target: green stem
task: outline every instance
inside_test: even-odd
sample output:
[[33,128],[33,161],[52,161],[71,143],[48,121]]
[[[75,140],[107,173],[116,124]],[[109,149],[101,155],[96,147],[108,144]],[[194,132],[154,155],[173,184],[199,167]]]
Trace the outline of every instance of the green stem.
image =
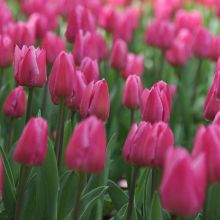
[[58,169],[60,165],[61,156],[62,152],[63,138],[64,122],[65,107],[65,103],[64,98],[60,98],[59,108],[58,119],[56,132],[55,149],[55,154],[56,154]]
[[28,178],[30,172],[30,168],[25,166],[26,165],[22,165],[20,169],[20,176],[17,191],[17,198],[15,211],[14,220],[22,220],[21,217],[21,213],[23,205],[24,196],[25,188]]
[[78,220],[79,216],[80,204],[80,199],[84,184],[83,185],[84,181],[84,175],[83,173],[79,173],[77,179],[77,183],[76,194],[74,206],[72,216],[72,220]]
[[134,110],[131,109],[130,112],[130,125],[131,127],[134,121]]
[[29,89],[28,87],[28,94],[29,92],[28,97],[27,108],[26,117],[25,124],[28,122],[31,116],[32,112],[32,106],[33,94],[34,88],[30,87]]
[[131,220],[134,218],[132,218],[134,206],[134,200],[135,190],[136,182],[138,175],[138,168],[134,166],[132,166],[131,177],[131,181],[129,191],[129,200],[128,205],[127,220]]
[[72,131],[74,128],[74,119],[76,112],[75,110],[71,110],[71,125]]
[[13,141],[14,127],[13,128],[15,119],[11,117],[9,120],[8,129],[8,134],[5,144],[5,149],[8,154],[10,152],[10,148]]
[[152,182],[151,195],[151,199],[153,199],[153,196],[154,192],[158,190],[159,189],[160,181],[160,170],[156,168],[153,168],[152,171]]
[[0,88],[3,84],[3,68],[0,68]]
[[177,220],[177,216],[173,214],[171,214],[171,220]]
[[158,80],[162,80],[163,72],[165,61],[164,56],[164,52],[162,51],[161,50],[160,59],[159,67],[158,72]]

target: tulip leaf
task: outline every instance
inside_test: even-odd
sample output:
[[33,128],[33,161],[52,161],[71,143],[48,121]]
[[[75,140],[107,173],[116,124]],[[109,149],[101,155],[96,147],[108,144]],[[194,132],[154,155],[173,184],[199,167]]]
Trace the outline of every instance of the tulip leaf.
[[119,211],[122,207],[123,206],[127,203],[128,203],[128,195],[114,182],[110,180],[108,182],[109,189],[108,187],[108,192],[112,201],[113,204],[115,208]]
[[121,209],[117,212],[115,216],[110,219],[111,220],[125,220],[127,216],[127,212],[128,204],[126,203],[125,205],[121,207]]
[[151,205],[150,216],[150,220],[155,220],[155,219],[159,220],[163,220],[162,211],[160,200],[159,194],[156,191],[153,196],[152,204]]
[[57,202],[58,198],[59,180],[58,175],[57,164],[52,142],[49,141],[48,150],[46,159],[44,163],[40,168],[39,166],[39,172],[37,178],[37,195],[38,203],[41,204],[42,210],[44,214],[44,219],[56,220],[57,218]]
[[14,211],[16,198],[15,191],[15,185],[13,176],[11,168],[5,152],[4,151],[4,150],[1,146],[0,149],[2,157],[4,170],[4,174],[3,193],[3,201],[6,209],[9,216],[10,217],[13,215]]

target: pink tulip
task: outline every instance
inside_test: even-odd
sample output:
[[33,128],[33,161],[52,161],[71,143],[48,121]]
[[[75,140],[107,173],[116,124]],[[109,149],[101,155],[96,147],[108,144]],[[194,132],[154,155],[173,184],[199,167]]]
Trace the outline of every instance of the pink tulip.
[[28,47],[27,46],[23,46],[21,50],[17,45],[15,49],[14,60],[14,77],[17,84],[20,85],[30,87],[43,87],[45,83],[47,78],[46,67],[46,55],[45,50],[37,48],[36,49],[32,46]]
[[165,82],[161,81],[160,81],[153,85],[153,87],[149,90],[145,89],[142,94],[142,105],[141,103],[142,109],[142,120],[153,123],[155,122],[162,121],[168,122],[169,121],[172,105],[172,99],[169,87]]
[[127,162],[143,166],[162,167],[164,163],[164,160],[167,150],[173,147],[174,141],[173,133],[167,124],[163,122],[159,122],[152,125],[150,123],[142,121],[138,126],[135,122],[132,126],[124,145],[123,150],[123,157]]
[[17,86],[19,87],[14,88],[9,94],[6,98],[6,99],[3,105],[3,111],[4,115],[8,117],[17,118],[21,117],[25,114],[26,108],[26,96],[25,91],[24,91],[22,86]]
[[99,174],[104,168],[105,161],[106,157],[106,139],[104,126],[102,121],[98,119],[94,116],[90,116],[89,118],[84,120],[78,124],[73,133],[68,143],[67,148],[65,154],[65,162],[69,169],[82,172]]
[[126,66],[128,50],[127,45],[123,40],[119,39],[118,39],[114,42],[113,46],[110,59],[110,66],[115,69],[119,70],[123,70]]
[[108,86],[106,81],[104,80],[100,80],[96,82],[94,82],[94,81],[89,84],[85,90],[82,99],[80,107],[80,114],[84,117],[86,117],[90,115],[95,115],[99,118],[103,120],[107,120],[109,116],[110,106],[110,100]]
[[64,40],[52,32],[47,32],[42,42],[42,49],[43,47],[46,51],[47,62],[51,64],[53,64],[53,63],[60,52],[65,50],[65,44]]
[[127,79],[124,86],[123,91],[122,101],[124,106],[131,109],[136,109],[140,107],[141,97],[142,92],[143,88],[141,80],[139,76],[134,75],[130,75]]
[[121,76],[125,79],[130,75],[136,75],[141,76],[144,72],[144,56],[142,55],[137,55],[130,53],[127,56],[127,60],[125,70],[124,68],[121,72]]
[[14,154],[14,160],[19,163],[23,164],[27,166],[41,166],[44,161],[46,157],[47,148],[48,136],[48,126],[47,121],[42,118],[31,118],[26,125],[16,146]]
[[51,96],[55,99],[55,97],[57,98],[61,98],[66,97],[64,98],[71,97],[73,94],[74,78],[75,68],[73,58],[71,54],[67,54],[67,53],[63,51],[59,53],[59,54],[55,60],[50,74],[49,81],[48,85]]
[[162,179],[160,194],[163,208],[164,208],[170,212],[180,216],[191,216],[197,214],[202,208],[205,197],[207,176],[206,173],[206,163],[205,156],[206,155],[202,154],[195,158],[192,158],[187,151],[183,148],[178,147],[174,150],[171,150],[167,153],[165,163]]
[[220,56],[220,36],[215,36],[217,37],[213,37],[212,46],[211,54],[210,58],[214,61],[216,62]]

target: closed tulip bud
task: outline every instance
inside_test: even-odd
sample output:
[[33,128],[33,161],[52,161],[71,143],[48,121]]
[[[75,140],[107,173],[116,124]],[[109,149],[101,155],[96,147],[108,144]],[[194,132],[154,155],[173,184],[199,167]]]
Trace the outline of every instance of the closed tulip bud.
[[84,120],[78,124],[73,133],[68,143],[67,148],[65,154],[65,162],[69,169],[82,172],[99,174],[104,168],[105,161],[106,157],[106,139],[104,126],[102,121],[98,119],[94,116],[90,116],[89,118]]
[[210,58],[214,61],[216,62],[220,56],[220,36],[215,36],[217,37],[213,37],[212,46],[211,54]]
[[142,120],[147,121],[152,123],[160,121],[164,121],[167,122],[169,121],[172,105],[172,98],[170,92],[169,85],[162,81],[160,81],[153,85],[153,87],[149,90],[145,90],[142,95],[142,105],[141,103],[142,109]]
[[133,124],[124,145],[123,150],[123,156],[125,161],[142,166],[161,167],[164,165],[164,161],[166,153],[169,149],[173,147],[174,141],[173,133],[167,124],[163,122],[155,123],[153,125],[147,122],[142,121],[138,127],[137,122]]
[[213,124],[218,125],[220,125],[220,112],[219,110],[215,117],[213,121]]
[[43,37],[42,45],[42,49],[43,47],[46,51],[46,55],[47,61],[49,64],[53,64],[53,63],[60,52],[65,50],[65,44],[64,40],[52,32],[47,32],[44,38]]
[[[155,20],[149,25],[145,32],[145,35],[144,39],[146,43],[152,46],[160,48],[163,50],[170,48],[174,39],[174,28],[172,24],[169,21],[165,20]],[[167,37],[164,37],[165,36]]]
[[201,58],[210,58],[212,53],[212,50],[213,38],[211,34],[206,28],[202,27],[199,27],[195,35],[193,46],[193,51],[195,55]]
[[21,86],[14,88],[9,94],[6,99],[3,105],[3,111],[4,115],[8,117],[17,118],[21,117],[25,114],[26,108],[26,96],[25,91],[24,91],[22,86]]
[[108,86],[106,81],[104,80],[100,80],[96,82],[94,82],[94,81],[89,84],[85,90],[81,101],[80,110],[80,114],[84,117],[86,117],[90,115],[95,115],[99,118],[103,120],[107,120],[109,116],[110,106],[110,100]]
[[180,9],[182,10],[178,10],[178,12],[177,12],[174,20],[174,24],[176,33],[177,33],[182,29],[186,29],[192,33],[195,33],[200,26],[202,26],[203,21],[202,20],[202,16],[199,11],[194,11],[188,12],[184,10]]
[[127,60],[125,69],[121,71],[121,74],[124,79],[128,79],[126,78],[130,75],[136,75],[141,76],[144,72],[144,56],[142,55],[137,55],[130,53],[127,56]]
[[7,1],[1,1],[0,6],[0,10],[1,14],[0,19],[0,33],[2,33],[2,31],[5,27],[6,26],[10,23],[13,22],[14,18],[13,20],[13,14],[11,10],[8,5],[9,4],[5,2]]
[[168,62],[173,65],[182,65],[186,64],[192,53],[193,37],[191,33],[186,29],[182,29],[178,34],[174,40],[172,45],[170,49],[166,51],[166,52],[165,56]]
[[124,106],[131,109],[136,109],[140,107],[141,96],[143,88],[141,80],[139,76],[134,75],[130,75],[127,79],[124,86],[123,91],[122,101]]
[[13,61],[14,49],[14,44],[12,40],[9,36],[5,35],[0,35],[0,52],[1,50],[0,57],[0,67],[5,67],[11,65]]
[[79,5],[75,7],[70,14],[68,19],[66,32],[65,35],[68,41],[72,43],[75,41],[75,38],[79,30],[83,30],[83,32],[94,32],[96,29],[95,19],[91,13],[84,7],[81,5]]
[[80,66],[80,70],[83,72],[86,79],[87,83],[89,83],[93,81],[97,81],[99,78],[99,68],[97,60],[92,60],[91,58],[87,57],[85,57],[82,61]]
[[21,50],[17,45],[15,49],[14,60],[14,77],[17,84],[20,85],[30,87],[43,87],[45,83],[47,78],[46,67],[46,55],[45,50],[37,48],[36,50],[33,46],[27,47],[28,46],[23,46]]
[[110,66],[115,69],[119,70],[123,70],[126,66],[128,50],[127,45],[123,40],[119,39],[118,39],[114,42],[113,46],[110,59]]
[[25,164],[23,165],[30,166],[40,166],[44,161],[46,157],[47,148],[48,136],[48,126],[47,121],[42,118],[38,117],[40,118],[31,118],[26,125],[17,143],[14,153],[14,160],[18,163]]
[[220,111],[220,72],[218,69],[218,64],[220,64],[220,60],[219,58],[217,65],[217,69],[214,76],[214,80],[212,85],[207,95],[203,108],[203,114],[204,118],[208,119],[209,120],[213,120],[218,111]]
[[214,121],[216,122],[206,128],[204,126],[200,126],[200,127],[195,138],[193,151],[192,155],[195,156],[199,155],[203,152],[206,156],[207,162],[207,166],[209,182],[214,183],[220,183],[220,172],[219,168],[220,164],[219,156],[220,152],[220,129],[219,122]]
[[0,154],[0,202],[2,200],[3,192],[3,179],[4,169],[3,164],[2,157]]
[[74,84],[73,95],[65,101],[68,107],[69,108],[73,110],[79,110],[80,108],[81,101],[85,90],[87,86],[86,79],[82,71],[77,70],[74,75],[73,84]]
[[51,71],[48,85],[51,96],[55,98],[55,97],[60,98],[65,97],[70,97],[73,95],[73,91],[74,81],[73,83],[75,69],[74,68],[74,63],[73,58],[71,54],[67,54],[67,53],[63,51],[59,53],[59,54],[56,58]]
[[162,179],[160,194],[163,208],[167,209],[168,211],[177,215],[184,216],[191,216],[197,214],[200,210],[202,208],[205,197],[206,185],[207,185],[206,168],[206,163],[205,156],[206,155],[202,154],[195,158],[192,158],[187,151],[183,148],[178,147],[174,150],[170,150],[167,154]]

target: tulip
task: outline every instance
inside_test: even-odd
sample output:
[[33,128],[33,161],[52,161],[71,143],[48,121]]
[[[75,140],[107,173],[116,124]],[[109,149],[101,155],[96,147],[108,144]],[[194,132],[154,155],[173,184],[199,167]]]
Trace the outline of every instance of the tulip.
[[14,44],[12,40],[9,36],[5,35],[0,35],[0,52],[1,50],[0,57],[0,67],[5,67],[11,65],[13,61],[14,49]]
[[117,39],[114,43],[110,59],[110,66],[115,69],[119,70],[123,70],[126,66],[128,50],[127,45],[123,40],[119,39]]
[[159,122],[152,125],[150,123],[142,121],[140,124],[134,123],[131,128],[123,147],[123,156],[125,161],[135,164],[143,166],[158,167],[163,167],[166,153],[169,149],[173,147],[174,142],[174,138],[173,134],[171,130],[167,124],[163,122]]
[[41,166],[44,161],[46,157],[47,148],[48,136],[48,126],[47,121],[42,118],[38,117],[39,118],[31,118],[27,124],[26,125],[17,143],[14,153],[14,160],[18,163],[20,163],[30,167],[35,166]]
[[172,98],[170,92],[169,86],[164,82],[160,81],[153,85],[153,87],[149,90],[145,89],[142,94],[142,105],[141,103],[142,109],[142,120],[147,121],[152,123],[160,121],[164,121],[167,122],[169,121],[172,104]]
[[197,214],[201,209],[205,198],[206,186],[206,181],[207,177],[206,172],[206,163],[205,156],[206,155],[202,154],[195,158],[192,158],[187,151],[183,148],[178,147],[174,150],[170,150],[167,154],[166,158],[165,163],[160,192],[161,199],[163,208],[167,209],[168,211],[177,215],[184,216],[191,216]]
[[73,58],[71,54],[67,54],[67,53],[63,51],[59,53],[59,54],[56,58],[51,71],[48,84],[50,93],[52,97],[60,98],[67,97],[71,97],[73,94],[73,87],[74,71],[75,73]]
[[26,108],[26,96],[25,91],[24,91],[22,86],[17,86],[19,87],[14,88],[9,94],[6,99],[3,105],[3,111],[4,115],[8,117],[17,118],[21,117],[25,114]]
[[3,191],[3,177],[4,169],[3,164],[2,157],[0,154],[0,201],[2,201]]
[[46,51],[46,55],[47,61],[49,64],[53,64],[53,63],[60,52],[65,50],[65,44],[64,40],[52,32],[47,32],[42,42],[42,49],[43,47]]
[[82,172],[99,174],[103,170],[105,162],[106,156],[106,139],[104,126],[102,121],[98,119],[94,116],[90,116],[90,117],[84,120],[78,124],[73,133],[67,145],[67,148],[65,154],[65,162],[69,169]]
[[220,112],[219,110],[215,117],[213,121],[213,124],[218,125],[220,125]]
[[96,82],[91,82],[87,87],[84,92],[81,102],[80,109],[80,114],[84,117],[86,117],[90,115],[95,115],[99,118],[103,120],[107,120],[109,116],[110,106],[110,100],[108,87],[107,83],[104,79]]
[[212,85],[207,95],[203,108],[203,114],[204,118],[209,119],[207,120],[212,120],[216,117],[215,116],[220,109],[220,74],[218,65],[220,64],[220,58],[217,63],[217,69],[214,76],[214,80]]
[[172,45],[170,49],[166,51],[165,56],[168,62],[173,65],[182,65],[186,64],[186,63],[190,57],[192,52],[193,37],[191,33],[186,29],[182,29],[178,34],[174,40]]
[[139,107],[140,107],[141,96],[143,88],[142,83],[140,77],[139,77],[135,75],[130,75],[127,79],[124,86],[123,93],[122,101],[124,106],[128,107],[126,108],[136,109]]
[[82,61],[80,67],[80,69],[83,73],[86,79],[87,84],[88,84],[94,80],[95,81],[97,81],[99,78],[99,68],[97,60],[92,60],[91,58],[87,57],[85,57]]
[[212,46],[211,54],[210,58],[214,61],[216,62],[220,56],[220,36],[215,36],[217,37],[213,37]]
[[43,87],[45,83],[47,78],[46,69],[46,55],[45,50],[39,49],[40,48],[35,49],[33,46],[27,47],[28,46],[23,46],[21,50],[17,45],[15,49],[14,62],[14,77],[17,84],[20,85],[30,87]]
[[200,58],[210,58],[211,54],[212,54],[212,50],[213,38],[211,34],[208,30],[203,27],[199,27],[201,28],[198,28],[197,32],[196,32],[193,44],[193,50],[194,54]]
[[203,153],[206,155],[207,163],[208,176],[209,182],[214,183],[220,183],[220,169],[219,171],[220,163],[220,159],[219,155],[220,151],[220,128],[219,124],[215,121],[214,123],[206,128],[204,126],[200,126],[200,127],[195,138],[193,150],[192,154],[193,156],[197,156]]
[[65,31],[65,35],[68,41],[72,43],[74,42],[77,34],[79,30],[83,30],[83,32],[93,32],[96,30],[95,19],[93,15],[84,7],[81,5],[77,5],[70,14],[68,19],[66,33]]
[[142,55],[137,55],[130,53],[127,56],[127,60],[125,70],[124,68],[121,72],[122,77],[126,80],[129,75],[136,75],[141,76],[144,72],[144,56]]
[[[169,21],[163,20],[156,20],[152,22],[151,22],[145,32],[145,35],[144,39],[146,43],[152,46],[157,47],[163,50],[170,48],[174,39],[174,30],[173,26]],[[165,36],[167,37],[164,37]]]

